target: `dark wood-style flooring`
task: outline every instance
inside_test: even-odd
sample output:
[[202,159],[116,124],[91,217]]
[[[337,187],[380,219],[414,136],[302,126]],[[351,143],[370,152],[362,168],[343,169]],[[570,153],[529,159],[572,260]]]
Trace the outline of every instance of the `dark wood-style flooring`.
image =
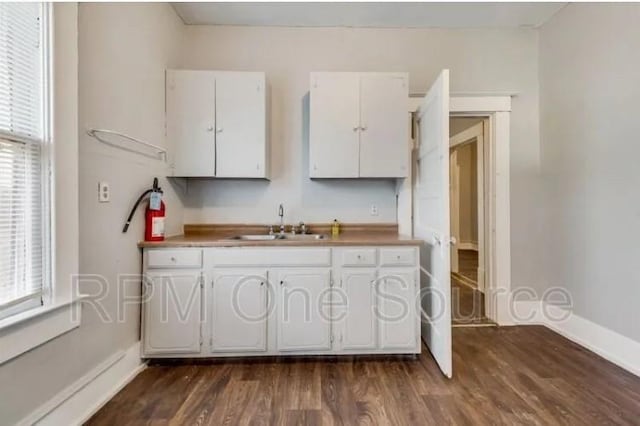
[[483,293],[463,283],[452,273],[451,279],[452,321],[453,325],[464,325],[493,324],[486,318],[485,311],[485,303]]
[[470,325],[493,325],[493,323],[486,318],[485,311],[485,307],[484,294],[477,289],[478,252],[473,250],[458,250],[458,273],[451,273],[452,305],[452,323],[457,326]]
[[477,283],[478,279],[478,272],[479,260],[478,251],[472,250],[458,249],[458,264],[459,274],[467,278],[471,281]]
[[344,424],[397,425],[588,425],[605,424],[636,425],[640,424],[640,379],[543,327],[524,326],[500,328],[457,328],[453,330],[454,379],[445,379],[427,351],[417,358],[377,358],[285,359],[230,361],[211,363],[150,366],[120,392],[89,421],[89,425],[227,425],[245,424],[268,425]]

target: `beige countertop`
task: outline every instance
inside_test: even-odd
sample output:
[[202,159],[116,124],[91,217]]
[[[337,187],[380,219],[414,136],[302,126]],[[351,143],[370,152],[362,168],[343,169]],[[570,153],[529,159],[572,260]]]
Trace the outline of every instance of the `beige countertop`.
[[[339,236],[316,240],[240,240],[231,238],[236,235],[247,234],[265,234],[267,227],[263,225],[185,225],[185,235],[168,237],[163,242],[152,242],[142,241],[137,245],[142,248],[165,247],[264,247],[310,246],[378,246],[383,245],[396,246],[419,245],[423,241],[406,236],[398,235],[396,224],[381,224],[365,225],[346,224],[342,225],[343,231]],[[329,234],[326,223],[319,225],[309,225],[312,233]]]

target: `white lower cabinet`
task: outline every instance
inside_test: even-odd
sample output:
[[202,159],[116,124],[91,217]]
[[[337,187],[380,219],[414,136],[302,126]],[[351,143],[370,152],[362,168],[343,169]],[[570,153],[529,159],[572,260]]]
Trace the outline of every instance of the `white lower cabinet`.
[[276,274],[276,288],[277,332],[276,341],[278,351],[314,351],[331,349],[331,296],[330,292],[331,284],[330,269],[295,269],[279,270]]
[[209,322],[211,334],[210,343],[212,352],[267,351],[267,317],[268,313],[267,284],[267,269],[248,269],[240,270],[228,270],[222,269],[214,271],[210,295],[211,317]]
[[202,276],[200,272],[148,271],[146,274],[144,300],[144,332],[143,349],[145,354],[195,354],[201,352],[201,314],[202,292]]
[[420,320],[417,305],[418,248],[350,247],[341,248],[311,247],[231,248],[145,249],[145,270],[148,298],[145,297],[142,329],[143,357],[154,358],[327,354],[420,354]]
[[418,313],[416,308],[419,295],[417,291],[416,278],[416,271],[411,271],[381,269],[378,279],[378,290],[377,294],[378,318],[380,326],[380,349],[403,349],[412,348],[419,344],[418,324],[416,320]]
[[340,287],[342,291],[340,302],[335,304],[340,308],[339,316],[342,320],[342,330],[341,341],[343,349],[374,349],[377,345],[377,319],[375,314],[376,302],[376,268],[371,268],[344,269],[341,275]]

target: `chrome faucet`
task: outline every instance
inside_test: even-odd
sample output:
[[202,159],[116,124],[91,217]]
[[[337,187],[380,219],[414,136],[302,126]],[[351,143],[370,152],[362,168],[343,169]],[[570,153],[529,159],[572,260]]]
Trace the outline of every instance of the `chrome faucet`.
[[284,215],[284,211],[283,204],[280,204],[279,207],[278,214],[280,218],[280,234],[284,234],[285,230],[284,219],[283,220]]

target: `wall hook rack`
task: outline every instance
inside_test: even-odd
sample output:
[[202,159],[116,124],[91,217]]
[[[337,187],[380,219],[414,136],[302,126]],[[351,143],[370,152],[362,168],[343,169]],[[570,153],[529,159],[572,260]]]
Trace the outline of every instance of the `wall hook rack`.
[[[99,129],[93,128],[87,130],[87,134],[100,142],[110,146],[152,158],[158,159],[167,162],[167,151],[163,148],[138,139],[120,132],[104,129]],[[146,153],[131,147],[120,144],[106,139],[105,136],[117,136],[129,142],[132,142],[151,149],[156,152],[153,154]]]

